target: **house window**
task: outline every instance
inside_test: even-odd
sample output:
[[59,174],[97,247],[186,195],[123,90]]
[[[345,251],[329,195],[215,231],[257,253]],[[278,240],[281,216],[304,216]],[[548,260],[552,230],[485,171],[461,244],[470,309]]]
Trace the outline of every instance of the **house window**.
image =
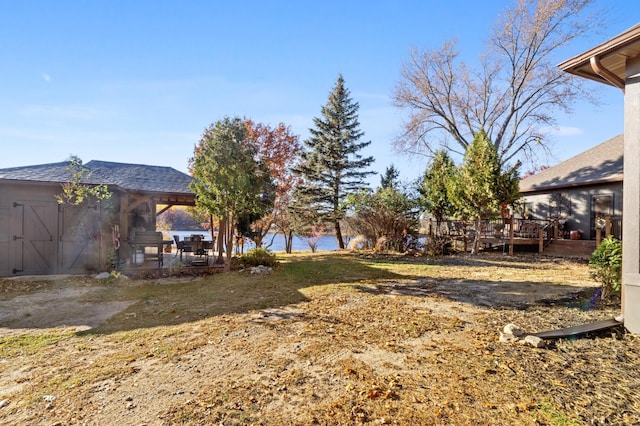
[[548,217],[554,219],[565,219],[571,215],[571,200],[569,194],[563,193],[558,192],[553,194],[549,197],[549,212]]
[[590,226],[591,234],[591,239],[595,239],[596,235],[596,219],[610,217],[613,212],[613,200],[614,202],[613,194],[599,194],[591,197],[591,222]]
[[527,219],[531,218],[533,210],[532,211],[533,206],[532,202],[523,201],[517,205],[516,206],[514,210],[514,216],[518,216],[522,219]]

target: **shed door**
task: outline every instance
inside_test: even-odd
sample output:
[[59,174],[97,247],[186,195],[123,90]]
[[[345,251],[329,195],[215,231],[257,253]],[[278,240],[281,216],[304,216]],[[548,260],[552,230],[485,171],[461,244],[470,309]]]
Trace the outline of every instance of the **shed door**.
[[16,274],[47,274],[56,273],[57,243],[58,206],[55,202],[33,201],[19,201],[14,203],[14,223],[13,230],[14,252],[14,266],[12,272]]
[[60,238],[60,270],[66,273],[83,273],[92,270],[98,269],[99,257],[100,219],[99,210],[94,206],[73,206],[65,205],[62,209],[61,215]]
[[11,261],[12,255],[12,240],[13,235],[11,231],[11,226],[10,226],[12,214],[12,208],[6,207],[8,208],[0,208],[0,276],[7,276],[12,274],[13,265]]

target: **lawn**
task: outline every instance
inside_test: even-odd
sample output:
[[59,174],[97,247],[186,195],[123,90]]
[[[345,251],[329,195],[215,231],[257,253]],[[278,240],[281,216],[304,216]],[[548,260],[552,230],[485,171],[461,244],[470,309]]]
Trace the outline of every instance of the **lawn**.
[[514,323],[530,333],[613,317],[619,312],[619,304],[603,303],[594,298],[595,285],[584,262],[530,256],[513,258],[497,255],[426,258],[327,253],[314,255],[279,256],[280,265],[269,274],[255,275],[240,271],[203,277],[98,281],[85,277],[65,277],[55,280],[0,280],[0,424],[77,424],[188,425],[425,424],[632,424],[640,422],[639,339],[618,329],[570,340],[551,341],[542,349],[497,341],[503,325]]

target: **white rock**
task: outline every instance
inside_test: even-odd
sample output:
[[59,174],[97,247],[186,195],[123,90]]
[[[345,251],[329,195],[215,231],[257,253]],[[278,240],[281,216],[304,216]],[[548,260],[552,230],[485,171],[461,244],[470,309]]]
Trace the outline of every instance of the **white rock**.
[[502,331],[506,334],[510,334],[516,337],[520,337],[524,334],[520,328],[516,325],[512,323],[509,324],[507,324]]
[[0,400],[0,408],[3,408],[9,405],[10,404],[10,400],[6,399],[2,400]]
[[252,274],[266,274],[271,272],[272,268],[261,265],[260,265],[253,267],[249,268],[249,273]]
[[103,272],[98,274],[93,278],[98,279],[109,279],[111,276],[109,272]]
[[542,348],[546,346],[546,345],[545,341],[541,338],[537,336],[529,335],[528,335],[522,340],[531,346],[537,348]]

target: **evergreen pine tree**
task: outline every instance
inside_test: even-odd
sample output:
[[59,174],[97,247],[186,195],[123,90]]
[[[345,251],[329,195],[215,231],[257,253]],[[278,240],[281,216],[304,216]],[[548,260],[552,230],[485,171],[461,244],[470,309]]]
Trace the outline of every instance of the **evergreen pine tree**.
[[438,229],[442,221],[453,213],[454,209],[448,194],[448,187],[454,176],[455,168],[453,161],[446,150],[442,149],[435,152],[433,158],[425,171],[421,185],[419,190],[421,195],[421,203],[426,211],[432,214],[436,221],[436,225]]
[[497,151],[483,129],[475,135],[473,143],[467,147],[462,164],[457,169],[447,188],[449,198],[460,216],[475,221],[476,233],[472,249],[472,254],[477,254],[479,249],[479,239],[482,219],[492,219],[498,216],[500,212],[501,203],[512,203],[518,196],[518,184],[519,180],[517,171],[518,165],[511,168],[506,172],[501,172],[500,161]]
[[340,74],[327,102],[321,110],[322,118],[314,118],[314,128],[309,129],[311,135],[304,143],[307,149],[301,154],[302,164],[295,170],[303,177],[303,183],[297,190],[299,197],[311,201],[307,208],[314,209],[321,221],[333,224],[339,248],[344,248],[340,222],[344,214],[342,204],[348,194],[367,188],[364,179],[375,172],[363,170],[374,161],[373,157],[362,157],[359,152],[372,142],[361,142],[360,138],[365,134],[359,128],[358,114],[359,104],[351,99],[349,90],[345,87],[343,78]]
[[381,189],[394,188],[398,187],[398,180],[400,173],[398,169],[397,170],[393,164],[386,168],[384,175],[381,176],[380,187]]

